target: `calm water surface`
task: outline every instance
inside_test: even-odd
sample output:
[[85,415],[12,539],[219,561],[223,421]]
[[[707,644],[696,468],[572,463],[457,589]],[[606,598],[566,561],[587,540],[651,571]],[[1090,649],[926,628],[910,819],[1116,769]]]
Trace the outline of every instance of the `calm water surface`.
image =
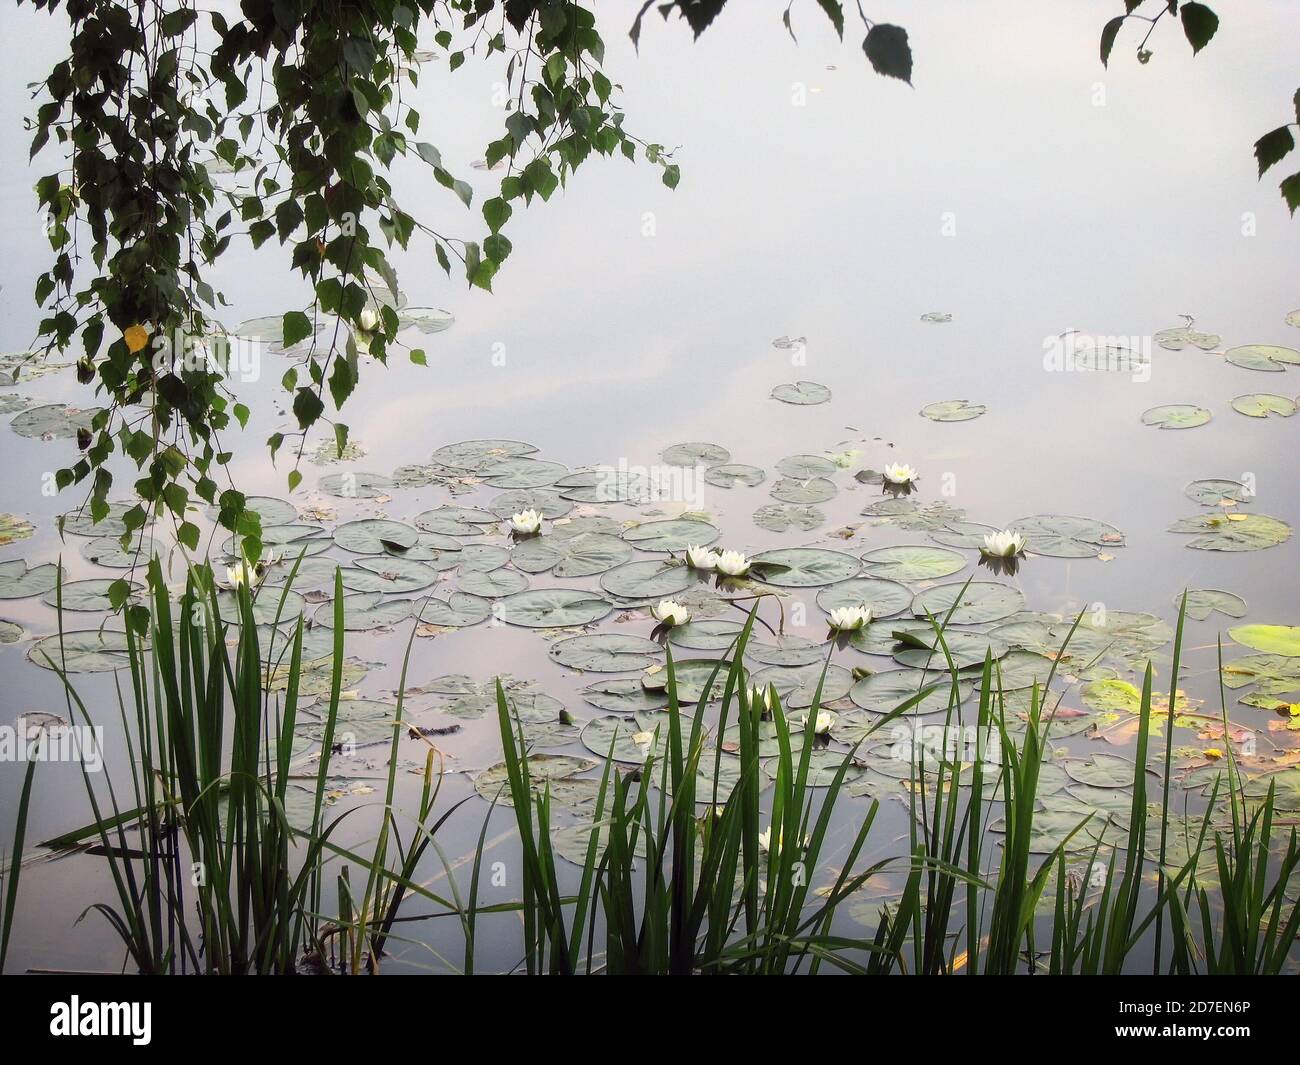
[[[1105,5],[929,4],[905,18],[917,58],[915,90],[871,76],[856,44],[839,44],[810,10],[795,47],[774,12],[736,3],[701,41],[649,19],[638,56],[623,34],[632,14],[605,10],[608,70],[623,85],[629,127],[643,138],[677,146],[684,180],[670,193],[650,167],[595,160],[549,202],[515,214],[509,233],[516,249],[489,295],[447,280],[424,245],[394,257],[410,305],[450,309],[455,327],[425,340],[429,367],[367,365],[343,416],[365,457],[306,471],[295,504],[406,521],[443,501],[482,506],[496,491],[485,487],[453,499],[443,487],[397,490],[387,502],[339,500],[314,489],[318,476],[423,463],[439,445],[486,436],[525,439],[565,466],[651,464],[675,441],[715,441],[768,476],[757,488],[706,489],[701,505],[734,549],[813,545],[860,553],[927,537],[860,517],[879,489],[854,483],[852,471],[898,460],[921,469],[921,502],[945,501],[985,525],[1048,512],[1092,516],[1121,528],[1127,541],[1109,560],[1032,558],[1014,578],[1030,609],[1071,614],[1090,604],[1173,617],[1173,600],[1185,587],[1227,588],[1248,600],[1251,620],[1295,624],[1297,543],[1241,554],[1189,550],[1168,525],[1199,510],[1182,492],[1194,478],[1254,476],[1257,512],[1300,522],[1295,469],[1300,418],[1253,420],[1233,412],[1228,400],[1244,392],[1300,393],[1300,372],[1254,374],[1200,350],[1152,350],[1151,375],[1046,372],[1043,345],[1064,331],[1145,339],[1191,315],[1226,346],[1300,341],[1283,316],[1299,305],[1297,233],[1270,179],[1257,184],[1250,144],[1287,115],[1300,10],[1278,1],[1232,17],[1199,59],[1171,31],[1145,68],[1126,54],[1103,71],[1095,53]],[[0,19],[9,48],[0,76],[1,224],[0,351],[25,350],[36,330],[30,290],[47,254],[31,184],[55,164],[43,156],[26,169],[25,84],[42,77],[65,43],[55,19],[7,9]],[[19,910],[15,966],[116,968],[121,955],[101,921],[74,919],[112,890],[95,858],[73,857],[33,867]],[[548,662],[549,642],[530,629],[483,625],[416,640],[410,676],[416,686],[445,673],[514,674],[562,701],[581,722],[602,714],[575,694],[589,680]],[[70,462],[73,443],[22,438],[0,426],[2,506],[38,525],[36,537],[0,549],[0,559],[63,560],[72,578],[112,575],[82,558],[76,536],[60,545],[53,522],[81,498],[42,496],[40,475]],[[499,175],[471,168],[502,120],[491,100],[499,69],[471,63],[451,77],[428,64],[417,104],[446,161],[486,199]],[[788,454],[857,451],[819,530],[776,535],[753,524]],[[25,661],[31,638],[55,631],[54,612],[35,598],[2,604],[29,637],[0,649],[4,722],[32,710],[64,712],[56,678]],[[219,274],[236,322],[304,305],[309,296],[274,250],[234,249]],[[260,381],[239,386],[255,420],[239,440],[231,473],[242,490],[283,496],[286,463],[273,470],[262,441],[286,422],[278,384],[285,363],[268,356]],[[86,820],[85,795],[76,766],[41,766],[29,839],[42,839]],[[471,791],[469,776],[499,757],[494,722],[484,718],[446,740],[448,801]],[[475,234],[480,223],[413,169],[399,171],[398,196],[443,232]],[[409,627],[349,639],[349,652],[376,665],[357,688],[368,698],[392,693]],[[1187,691],[1215,711],[1214,642],[1224,617],[1190,625]],[[397,952],[401,967],[441,967],[440,947],[457,957],[455,928],[435,926]],[[1210,424],[1181,432],[1144,427],[1141,412],[1164,403],[1196,403],[1214,412]],[[111,674],[78,678],[89,705],[110,728],[110,760],[121,755]],[[42,401],[91,402],[66,372],[9,389]],[[768,398],[776,384],[811,379],[832,389],[831,403],[801,408]],[[956,397],[988,405],[978,420],[944,424],[917,416],[923,404]],[[451,860],[471,848],[488,804],[476,801],[440,841]],[[504,921],[483,944],[480,965],[514,965],[517,932]],[[338,764],[340,776],[382,777],[386,747]],[[907,829],[904,807],[890,803],[874,853],[887,853]],[[0,764],[0,810],[14,809],[22,767]],[[646,635],[652,624],[641,615],[612,615],[603,629]],[[510,814],[496,812],[495,854],[511,865]],[[420,723],[447,724],[427,695],[410,701]],[[878,670],[892,663],[848,650],[836,660]],[[1265,731],[1265,712],[1234,705],[1234,719]],[[803,366],[772,340],[805,337]],[[809,591],[807,637],[825,634]],[[0,818],[0,846],[13,838],[7,815]],[[539,574],[534,588],[567,583]],[[454,570],[434,590],[455,589]]]

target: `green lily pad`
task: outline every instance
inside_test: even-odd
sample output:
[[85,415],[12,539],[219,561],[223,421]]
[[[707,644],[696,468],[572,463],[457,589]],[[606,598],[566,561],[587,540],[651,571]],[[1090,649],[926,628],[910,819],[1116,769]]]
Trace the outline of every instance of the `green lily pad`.
[[[716,668],[717,675],[709,689],[709,700],[713,701],[721,698],[725,688],[731,663],[712,659],[683,659],[674,661],[674,672],[678,699],[681,704],[698,703],[704,694],[705,688]],[[668,674],[666,669],[660,666],[653,666],[641,674],[641,685],[648,691],[666,694]]]
[[542,588],[527,590],[498,600],[497,618],[507,623],[525,627],[538,628],[577,626],[589,624],[606,616],[612,608],[612,603],[593,592],[568,588]]
[[835,497],[838,491],[834,482],[827,478],[821,477],[804,480],[782,477],[775,482],[770,493],[773,498],[786,503],[798,505],[809,505],[825,502]]
[[[382,592],[359,592],[345,595],[343,599],[344,614],[343,624],[346,631],[362,631],[390,627],[409,618],[412,612],[412,601],[408,599],[384,601]],[[334,604],[325,604],[316,611],[312,621],[316,625],[331,628],[334,623]]]
[[66,673],[85,673],[106,672],[128,667],[130,663],[126,634],[120,631],[97,629],[71,631],[48,636],[36,641],[28,653],[28,658],[37,665],[50,670],[60,670]]
[[360,472],[345,472],[326,476],[319,479],[318,486],[320,490],[334,496],[342,498],[370,499],[389,496],[394,488],[393,480],[381,474]]
[[831,398],[831,392],[829,388],[816,382],[806,381],[799,381],[776,386],[771,393],[772,397],[785,403],[797,405],[815,405],[828,402]]
[[72,535],[92,537],[119,537],[126,534],[127,528],[123,516],[136,505],[134,500],[128,501],[114,501],[109,503],[109,512],[97,522],[93,520],[89,506],[84,506],[62,516],[62,532],[66,535]]
[[460,591],[472,595],[490,599],[500,598],[520,592],[526,589],[529,583],[527,576],[513,569],[499,568],[488,571],[471,571],[464,574],[460,579],[458,587]]
[[583,689],[581,693],[585,700],[600,709],[613,712],[630,713],[663,709],[670,704],[665,691],[645,689],[640,676],[631,678],[601,679]]
[[522,489],[503,492],[488,502],[487,509],[503,520],[530,509],[539,512],[544,518],[553,519],[562,517],[572,509],[572,502],[565,499],[555,490],[544,489]]
[[1195,331],[1189,325],[1161,330],[1154,335],[1155,342],[1163,348],[1175,351],[1182,350],[1189,345],[1208,351],[1216,349],[1221,341],[1220,335]]
[[[826,749],[812,751],[809,755],[809,762],[806,784],[810,787],[828,787],[832,784],[842,768],[847,764],[843,777],[843,782],[848,784],[863,776],[866,771],[865,767],[850,761],[849,753]],[[777,759],[770,759],[762,764],[765,774],[771,779],[775,779],[778,769]]]
[[94,416],[100,412],[100,408],[81,409],[56,403],[31,407],[15,415],[10,424],[14,432],[23,437],[49,440],[75,438],[80,430],[90,430]]
[[1181,519],[1169,527],[1170,532],[1196,535],[1186,544],[1193,549],[1234,552],[1261,550],[1277,546],[1291,538],[1291,527],[1279,519],[1265,515],[1251,514],[1207,514]]
[[750,465],[729,463],[710,467],[704,474],[705,482],[716,487],[731,488],[740,486],[753,487],[763,482],[766,475],[762,468]]
[[853,578],[825,588],[818,593],[816,601],[819,608],[829,614],[838,608],[864,606],[869,607],[872,618],[886,618],[901,613],[911,605],[913,594],[902,584],[876,577]]
[[1238,396],[1232,399],[1230,404],[1234,410],[1244,415],[1256,418],[1266,418],[1271,414],[1283,417],[1292,417],[1296,412],[1297,406],[1294,400],[1279,395],[1264,393],[1254,393]]
[[822,511],[812,506],[793,506],[777,504],[770,504],[757,509],[753,516],[754,525],[777,533],[792,530],[811,531],[825,523],[826,517]]
[[1121,789],[1130,787],[1134,781],[1136,767],[1132,761],[1112,754],[1094,753],[1089,759],[1065,759],[1062,766],[1070,778],[1078,783],[1099,788]]
[[906,582],[939,579],[960,571],[966,564],[966,558],[955,551],[924,545],[901,545],[872,550],[862,556],[866,571],[870,576]]
[[[960,670],[982,665],[988,653],[995,661],[1007,654],[1008,646],[995,635],[949,630],[944,633],[944,643],[955,667]],[[893,654],[895,661],[902,666],[924,669],[948,669],[947,657],[936,634],[932,631],[912,634],[927,646],[907,646],[896,649]]]
[[[396,716],[396,705],[380,701],[367,699],[345,699],[339,701],[332,743],[345,746],[366,746],[391,740]],[[326,725],[325,721],[304,721],[300,727],[303,735],[314,742],[321,742],[325,737]]]
[[[883,671],[871,674],[855,682],[849,694],[855,705],[875,713],[889,713],[925,689],[936,687],[903,716],[917,716],[947,712],[951,694],[951,680],[946,674],[909,668]],[[969,695],[971,688],[970,684],[964,684],[958,689],[962,699]]]
[[[1224,615],[1235,618],[1243,617],[1247,609],[1246,601],[1234,593],[1216,589],[1189,589],[1186,594],[1186,614],[1197,620],[1205,620],[1216,610]],[[1177,606],[1182,600],[1182,595],[1174,596],[1174,602]]]
[[150,538],[137,535],[132,539],[127,547],[123,547],[119,539],[114,537],[95,538],[85,541],[81,552],[84,558],[95,564],[106,568],[133,569],[137,566],[144,566],[156,554],[161,552],[161,546]]
[[1209,422],[1213,416],[1208,409],[1192,404],[1167,404],[1151,408],[1143,412],[1141,419],[1144,425],[1166,429],[1186,429],[1200,426]]
[[949,526],[954,522],[964,520],[965,511],[943,502],[935,502],[919,506],[914,500],[905,498],[886,498],[863,508],[862,515],[878,519],[877,524],[889,524],[904,530],[929,532]]
[[497,525],[501,519],[495,514],[485,510],[451,505],[443,505],[421,513],[415,517],[413,524],[421,531],[450,536],[475,536],[483,534],[489,527]]
[[407,593],[428,587],[438,579],[437,571],[424,562],[386,556],[357,559],[356,566],[342,569],[343,586],[351,592],[368,592]]
[[[653,756],[657,764],[662,764],[669,746],[671,718],[667,713],[640,711],[630,717],[614,715],[592,719],[582,729],[581,742],[589,750],[602,757],[610,757],[619,762],[643,764]],[[678,715],[678,727],[683,748],[688,744],[692,723],[686,715]]]
[[56,587],[60,575],[60,567],[54,563],[45,563],[29,568],[24,559],[0,562],[0,599],[16,599],[45,594]]
[[[594,768],[599,764],[598,760],[567,755],[529,754],[528,765],[530,788],[534,795],[540,796],[548,790],[548,786],[575,777]],[[473,781],[475,789],[481,796],[490,801],[495,800],[500,805],[513,805],[509,784],[509,770],[503,762],[490,767],[477,775]]]
[[[42,598],[43,602],[53,607],[58,607],[58,595],[62,595],[62,606],[64,610],[92,612],[107,611],[112,609],[108,591],[116,579],[106,578],[65,582],[60,588],[51,588]],[[145,589],[142,585],[132,582],[130,586],[130,599],[138,601]]]
[[415,546],[418,539],[417,529],[403,523],[380,518],[365,518],[342,523],[334,530],[334,542],[339,547],[356,554],[377,555],[393,552],[399,553]]
[[717,540],[720,534],[718,529],[707,522],[693,519],[665,519],[645,522],[628,528],[623,534],[623,539],[642,551],[682,551],[688,546],[705,546]]
[[994,527],[972,522],[955,521],[930,533],[931,539],[945,546],[972,549],[983,549],[985,537],[1000,531]]
[[[255,594],[252,605],[253,621],[259,625],[269,625],[277,623],[283,624],[295,622],[304,613],[305,601],[301,594],[292,590],[273,587]],[[237,595],[233,590],[222,589],[217,592],[218,609],[222,620],[238,626],[241,617]]]
[[994,582],[973,581],[968,584],[957,582],[937,586],[924,590],[913,599],[912,606],[913,614],[918,617],[930,615],[942,623],[946,618],[948,624],[974,624],[1002,620],[1011,616],[1024,607],[1024,595],[1015,587]]
[[[778,587],[814,587],[831,584],[853,577],[859,573],[861,565],[858,559],[847,553],[817,548],[790,548],[760,552],[752,557],[756,574],[767,584]],[[778,567],[769,570],[765,566]]]
[[459,591],[451,593],[447,600],[431,598],[418,604],[415,610],[419,623],[443,627],[469,627],[486,620],[493,613],[490,601],[478,596]]
[[1027,538],[1026,550],[1034,554],[1065,558],[1095,557],[1104,550],[1124,546],[1124,535],[1115,527],[1099,520],[1084,517],[1064,515],[1036,515],[1017,519],[1007,526],[1016,530]]
[[685,564],[674,560],[651,560],[631,562],[605,572],[600,579],[600,585],[607,592],[622,599],[643,600],[670,597],[688,588],[696,582],[696,576]]
[[0,513],[0,547],[29,538],[35,531],[35,527],[32,523],[17,515],[6,513]]
[[985,414],[987,409],[984,404],[974,404],[967,400],[958,399],[933,402],[927,405],[920,410],[921,415],[931,420],[941,422],[957,422],[971,420]]
[[743,623],[736,621],[720,619],[697,619],[681,626],[675,626],[669,631],[668,640],[674,646],[696,651],[715,651],[728,649],[735,641],[743,627]]
[[432,461],[444,467],[471,474],[482,474],[504,460],[534,454],[538,448],[524,442],[500,439],[482,439],[465,441],[440,447],[432,453]]
[[1231,628],[1228,635],[1236,643],[1261,652],[1289,657],[1300,657],[1300,626],[1292,626],[1265,624],[1250,624]]
[[418,533],[414,545],[403,548],[395,546],[391,549],[384,547],[382,553],[385,558],[399,558],[406,561],[426,563],[439,572],[462,565],[463,557],[462,553],[466,546],[453,537],[434,533]]
[[1287,365],[1300,365],[1300,351],[1288,347],[1275,345],[1256,344],[1234,347],[1224,354],[1228,363],[1251,370],[1273,372],[1283,372]]
[[829,477],[835,474],[838,468],[833,460],[825,456],[808,454],[796,454],[782,459],[777,465],[776,470],[784,477],[800,480],[806,480],[818,477]]
[[593,532],[570,535],[549,535],[531,538],[518,542],[513,549],[511,559],[517,568],[528,573],[539,573],[550,569],[558,577],[579,577],[603,573],[627,562],[634,554],[634,550],[619,537],[604,533]]
[[454,315],[445,309],[428,307],[404,307],[398,317],[399,329],[414,329],[426,335],[438,333],[451,328],[455,321]]
[[[809,665],[793,668],[778,666],[770,666],[753,673],[750,678],[750,684],[766,690],[769,685],[774,686],[784,708],[791,709],[805,709],[812,706],[818,684],[822,677],[823,664],[814,663]],[[854,684],[853,674],[846,667],[830,664],[826,670],[820,705],[824,706],[847,695]]]
[[19,623],[5,619],[0,619],[0,644],[11,644],[17,642],[23,638],[25,631]]
[[580,671],[611,672],[642,670],[662,660],[664,653],[659,643],[639,636],[610,633],[580,635],[562,640],[550,647],[550,658],[564,667]]
[[1206,506],[1219,506],[1226,502],[1247,502],[1253,497],[1246,485],[1239,481],[1228,479],[1201,479],[1189,483],[1184,490],[1184,494],[1193,501]]
[[687,442],[673,445],[665,449],[661,454],[662,461],[669,465],[689,467],[698,466],[713,466],[728,463],[731,457],[730,452],[725,448],[717,444],[702,442]]
[[800,667],[815,664],[819,666],[826,659],[826,645],[799,636],[781,635],[772,638],[770,642],[751,638],[745,649],[745,663],[765,666]]
[[523,490],[542,488],[554,484],[569,472],[567,467],[559,463],[527,457],[516,457],[501,460],[481,473],[485,484],[500,489]]

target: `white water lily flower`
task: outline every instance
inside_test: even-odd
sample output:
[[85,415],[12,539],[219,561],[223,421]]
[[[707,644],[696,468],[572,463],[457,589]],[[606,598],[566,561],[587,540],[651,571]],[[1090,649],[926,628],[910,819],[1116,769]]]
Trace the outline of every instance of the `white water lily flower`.
[[720,557],[718,553],[706,547],[690,545],[686,548],[686,558],[688,566],[693,569],[703,571],[711,571],[717,568]]
[[690,612],[682,605],[671,599],[665,599],[650,608],[652,615],[659,621],[670,626],[679,626],[688,623],[691,618]]
[[650,748],[654,741],[655,733],[651,731],[641,731],[633,734],[631,738],[633,743],[640,749],[642,754],[648,754]]
[[984,536],[984,545],[981,550],[983,554],[990,557],[1011,558],[1023,552],[1026,542],[1026,537],[1013,530],[1008,529]]
[[519,513],[512,515],[510,521],[512,529],[516,532],[524,534],[534,534],[540,530],[542,522],[542,515],[534,509],[527,509]]
[[771,686],[760,686],[755,685],[750,688],[749,697],[750,707],[759,706],[765,715],[772,710],[772,703]]
[[[769,828],[763,830],[758,833],[758,842],[761,850],[765,852],[769,852],[773,839],[773,830],[769,825]],[[779,847],[781,843],[782,834],[779,828],[775,830],[775,844]],[[809,839],[805,836],[800,845],[806,847]]]
[[358,318],[358,325],[361,330],[368,333],[374,331],[379,323],[379,317],[376,311],[370,306],[365,306],[361,311]]
[[886,465],[883,472],[884,479],[891,484],[902,486],[910,484],[917,479],[918,471],[912,466],[900,463],[892,463]]
[[860,630],[871,620],[871,611],[866,605],[835,608],[831,611],[829,620],[830,628],[838,632],[848,632]]
[[[819,709],[813,724],[814,733],[818,735],[825,735],[836,724],[837,716],[832,712]],[[806,727],[807,721],[807,714],[798,720],[800,727]]]
[[242,561],[237,564],[226,569],[227,581],[233,589],[246,584],[254,587],[259,581],[261,575],[256,567],[250,567],[246,562]]
[[740,552],[732,550],[724,550],[719,554],[715,568],[726,576],[737,577],[745,576],[750,570],[752,563]]

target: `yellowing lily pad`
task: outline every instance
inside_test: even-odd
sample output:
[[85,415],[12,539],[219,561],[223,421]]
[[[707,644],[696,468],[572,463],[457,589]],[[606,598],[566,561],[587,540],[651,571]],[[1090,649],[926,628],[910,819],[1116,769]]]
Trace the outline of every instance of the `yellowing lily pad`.
[[1236,643],[1263,652],[1290,657],[1300,657],[1300,626],[1292,626],[1265,624],[1251,624],[1235,627],[1229,630],[1229,636]]
[[1297,407],[1296,403],[1287,397],[1266,393],[1255,393],[1238,396],[1231,400],[1231,407],[1241,414],[1256,418],[1267,418],[1271,413],[1283,417],[1291,417],[1296,413]]

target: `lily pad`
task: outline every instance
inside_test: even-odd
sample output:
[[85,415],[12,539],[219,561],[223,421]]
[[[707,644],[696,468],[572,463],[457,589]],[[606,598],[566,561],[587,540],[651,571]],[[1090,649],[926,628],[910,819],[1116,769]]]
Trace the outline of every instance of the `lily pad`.
[[[662,763],[669,745],[672,716],[666,713],[641,711],[631,716],[607,716],[593,719],[584,726],[581,733],[581,742],[589,750],[603,758],[610,757],[619,762],[642,764],[654,757],[657,765]],[[683,746],[688,745],[692,723],[686,715],[678,715],[678,728]]]
[[829,388],[816,382],[806,381],[799,381],[792,383],[778,385],[771,392],[772,397],[785,403],[797,405],[815,405],[828,402],[831,398],[831,392]]
[[[674,661],[674,672],[678,699],[681,704],[698,703],[704,695],[705,688],[716,668],[717,675],[709,689],[710,701],[720,699],[724,691],[731,663],[712,659],[682,659]],[[664,666],[654,665],[641,674],[641,685],[648,691],[666,694],[668,674]]]
[[1078,783],[1100,788],[1127,788],[1133,784],[1136,767],[1132,761],[1112,754],[1094,753],[1089,759],[1065,759],[1062,766],[1070,778]]
[[[951,679],[944,673],[914,669],[895,669],[871,674],[857,681],[849,693],[852,700],[858,707],[877,713],[889,713],[922,691],[934,687],[921,701],[908,710],[904,716],[915,716],[944,712],[948,709],[951,693]],[[963,699],[971,692],[970,684],[963,684],[958,691]]]
[[[758,576],[767,584],[778,587],[814,587],[831,584],[853,577],[859,573],[861,565],[858,559],[847,553],[817,548],[788,548],[761,552],[751,558]],[[780,568],[764,570],[764,565]]]
[[868,606],[872,618],[886,618],[900,613],[910,606],[914,595],[902,584],[876,577],[851,579],[822,589],[817,595],[816,604],[828,614],[837,609],[845,607]]
[[487,509],[502,519],[508,519],[513,515],[530,509],[539,512],[544,518],[553,519],[562,517],[572,509],[572,502],[565,499],[555,490],[544,489],[521,489],[504,492],[494,497],[487,505]]
[[75,438],[80,430],[90,430],[94,416],[100,412],[100,408],[83,409],[56,403],[29,408],[16,414],[10,424],[14,432],[23,437],[48,440]]
[[552,485],[569,472],[567,467],[559,463],[527,457],[515,457],[501,460],[481,473],[484,483],[494,488],[518,490],[536,489]]
[[[344,616],[343,625],[347,631],[363,631],[393,626],[409,618],[412,611],[412,601],[408,599],[384,601],[382,593],[359,592],[345,595],[343,599]],[[317,610],[313,618],[313,624],[333,628],[334,618],[334,604],[326,604]]]
[[838,490],[834,482],[827,478],[820,477],[804,480],[782,477],[775,482],[770,493],[773,498],[786,503],[800,505],[809,505],[825,502],[835,497]]
[[41,595],[55,588],[60,576],[60,567],[54,563],[43,563],[29,569],[25,560],[18,559],[0,562],[0,599],[15,599]]
[[343,569],[342,574],[344,587],[350,591],[367,592],[407,593],[428,587],[438,579],[437,571],[425,563],[396,557],[383,556],[358,559],[354,567]]
[[586,625],[601,619],[611,611],[612,603],[593,592],[568,588],[542,588],[527,590],[498,600],[497,618],[507,623],[530,628],[564,627]]
[[972,581],[968,584],[957,581],[924,590],[913,599],[912,606],[913,614],[918,617],[930,615],[942,623],[947,619],[947,624],[979,624],[1008,618],[1024,607],[1024,595],[1015,587],[994,582]]
[[746,663],[764,666],[799,667],[815,664],[819,666],[826,659],[826,645],[799,636],[782,635],[774,637],[770,643],[752,638],[745,648]]
[[756,510],[753,516],[754,525],[777,533],[791,530],[808,531],[816,529],[826,521],[826,515],[819,509],[812,506],[795,506],[776,504],[770,504]]
[[415,517],[413,524],[421,531],[450,536],[474,536],[483,534],[488,527],[497,525],[500,519],[497,515],[486,510],[450,505],[444,505],[421,513]]
[[[556,782],[569,779],[594,768],[599,764],[598,760],[567,755],[535,754],[528,757],[529,782],[532,792],[539,796],[548,790],[548,786]],[[488,801],[496,800],[499,805],[513,805],[509,784],[509,770],[503,761],[477,774],[473,781],[475,790]]]
[[684,518],[649,521],[635,525],[622,532],[623,539],[642,551],[682,551],[688,546],[705,546],[717,540],[720,534],[716,527],[705,521]]
[[920,410],[921,415],[931,420],[939,422],[960,422],[974,419],[986,413],[987,407],[982,404],[973,403],[964,399],[932,402]]
[[[1233,593],[1216,589],[1189,589],[1186,594],[1186,614],[1197,620],[1205,620],[1216,610],[1224,615],[1235,618],[1243,617],[1247,610],[1247,603],[1243,598]],[[1175,606],[1182,602],[1182,595],[1174,597]]]
[[776,469],[782,476],[798,480],[805,480],[817,477],[829,477],[835,474],[838,468],[834,461],[825,456],[808,454],[799,454],[786,457],[778,463]]
[[471,571],[464,574],[460,579],[458,587],[460,591],[472,595],[490,599],[500,598],[520,592],[526,589],[529,583],[527,576],[517,570],[505,568],[497,568],[489,571]]
[[613,712],[632,713],[662,709],[669,705],[667,694],[661,690],[652,690],[645,688],[640,677],[602,679],[584,688],[581,693],[585,700],[600,709]]
[[[42,597],[42,601],[53,608],[59,606],[58,595],[62,597],[62,609],[74,611],[96,612],[112,610],[112,605],[107,591],[115,583],[115,579],[107,578],[100,578],[66,582],[59,588],[52,588]],[[145,588],[137,583],[130,583],[130,599],[138,600]]]
[[1300,657],[1300,626],[1292,626],[1268,624],[1251,624],[1235,627],[1229,630],[1228,635],[1236,643],[1261,652],[1288,657]]
[[520,441],[500,439],[482,439],[465,441],[440,447],[432,453],[432,461],[445,467],[471,474],[482,474],[506,459],[534,454],[538,450],[534,446]]
[[669,465],[690,467],[697,466],[713,466],[728,463],[731,457],[730,452],[725,448],[717,444],[702,442],[687,442],[673,445],[665,449],[661,454],[662,461]]
[[[345,746],[362,746],[391,741],[397,709],[395,704],[369,699],[345,699],[339,701],[332,742]],[[322,742],[326,731],[326,723],[322,721],[305,721],[301,727],[302,735],[315,742]]]
[[453,313],[442,308],[424,307],[405,307],[398,318],[399,329],[414,329],[426,335],[438,333],[448,329],[456,322]]
[[642,670],[662,660],[664,652],[658,643],[640,636],[611,633],[595,633],[576,636],[559,641],[550,648],[550,657],[559,664],[573,670],[599,672],[617,672]]
[[1226,361],[1234,365],[1251,370],[1271,372],[1283,372],[1288,365],[1300,365],[1300,351],[1288,347],[1275,345],[1256,344],[1235,347],[1228,350],[1225,354]]
[[411,526],[391,520],[375,518],[366,518],[342,523],[334,530],[334,542],[339,547],[356,554],[377,555],[393,552],[399,553],[415,546],[418,539],[417,530]]
[[966,564],[966,558],[955,551],[924,545],[901,545],[872,550],[862,556],[866,572],[875,577],[907,582],[938,579],[960,571]]
[[[769,685],[774,686],[784,708],[791,709],[811,708],[824,667],[820,662],[794,668],[771,666],[751,674],[750,684],[766,690]],[[827,666],[820,704],[824,706],[847,695],[854,684],[853,674],[843,666],[832,664]]]
[[1192,404],[1168,404],[1154,407],[1143,412],[1141,419],[1144,425],[1166,429],[1186,429],[1200,426],[1209,422],[1213,416],[1208,409]]
[[389,496],[394,488],[393,480],[381,474],[361,472],[345,472],[324,476],[317,482],[320,490],[334,496],[342,498],[370,499]]
[[1292,417],[1296,412],[1297,406],[1294,400],[1279,395],[1264,393],[1254,393],[1238,396],[1232,399],[1230,404],[1234,410],[1244,415],[1256,418],[1266,418],[1271,414],[1283,417]]
[[1246,485],[1239,481],[1227,479],[1201,479],[1189,483],[1184,490],[1184,494],[1193,501],[1206,506],[1220,506],[1227,502],[1248,502],[1252,496]]
[[145,565],[155,554],[160,552],[160,547],[152,538],[136,535],[125,548],[119,539],[114,537],[106,537],[87,540],[82,547],[82,554],[88,561],[106,568],[129,569]]
[[106,672],[130,666],[126,633],[114,630],[96,629],[56,633],[36,641],[28,653],[29,659],[37,665],[50,670],[60,670],[66,673],[83,673]]
[[514,547],[511,558],[517,568],[528,573],[539,573],[551,569],[558,577],[573,577],[588,576],[605,572],[628,561],[634,554],[633,549],[617,536],[598,532],[580,533],[572,535],[561,534],[536,537],[522,541]]
[[1110,524],[1092,518],[1064,515],[1036,515],[1017,519],[1008,525],[1026,537],[1026,550],[1034,554],[1066,558],[1094,557],[1106,550],[1124,545],[1124,534]]
[[1204,514],[1182,519],[1169,526],[1169,532],[1196,535],[1186,543],[1188,547],[1200,550],[1235,552],[1261,550],[1277,546],[1290,538],[1292,529],[1288,524],[1272,516],[1253,514]]
[[0,513],[0,546],[6,545],[24,540],[32,536],[35,531],[35,527],[32,523],[17,515],[6,513]]
[[716,487],[731,488],[740,486],[751,487],[763,482],[766,475],[762,468],[750,465],[729,463],[710,467],[704,474],[705,482]]
[[721,619],[696,619],[685,625],[673,627],[669,632],[668,639],[673,646],[696,651],[716,651],[728,649],[734,643],[743,627],[743,622]]
[[493,613],[490,601],[478,596],[457,591],[452,593],[446,600],[431,598],[418,603],[414,611],[420,624],[451,628],[472,626],[486,620]]
[[673,560],[651,560],[631,562],[605,572],[600,579],[601,587],[610,594],[623,599],[642,600],[669,597],[690,587],[697,581],[696,575],[684,564]]
[[1182,350],[1189,345],[1208,351],[1217,348],[1222,338],[1218,335],[1193,330],[1190,325],[1161,330],[1154,335],[1155,342],[1164,349],[1176,351]]
[[[294,623],[304,613],[305,599],[301,594],[290,589],[271,587],[255,595],[252,604],[252,616],[257,625],[269,625],[278,624]],[[233,590],[222,589],[217,592],[218,609],[223,620],[231,624],[238,625],[241,617],[237,595]]]

